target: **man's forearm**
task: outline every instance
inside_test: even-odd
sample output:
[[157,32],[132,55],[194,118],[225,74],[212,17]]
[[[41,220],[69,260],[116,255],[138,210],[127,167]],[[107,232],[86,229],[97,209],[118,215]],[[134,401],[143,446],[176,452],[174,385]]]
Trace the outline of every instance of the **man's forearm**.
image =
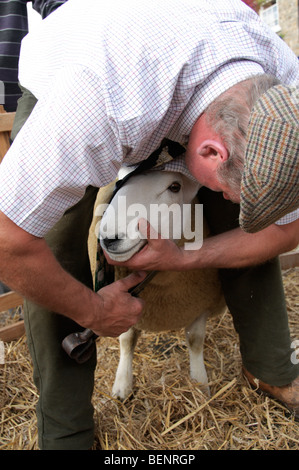
[[144,279],[146,273],[135,273],[106,287],[95,293],[67,273],[56,260],[44,239],[37,238],[21,229],[0,212],[0,279],[10,287],[34,302],[54,312],[67,316],[85,328],[90,328],[99,335],[106,336],[117,336],[126,331],[137,322],[141,314],[143,306],[142,300],[131,296],[127,291]]
[[260,264],[282,253],[293,249],[299,241],[297,236],[299,233],[299,221],[287,225],[289,227],[283,226],[273,225],[262,231],[252,234],[245,233],[239,228],[221,234],[204,240],[203,246],[198,252],[194,251],[185,251],[183,256],[184,260],[185,269],[210,267],[219,268],[240,268]]
[[2,242],[0,273],[0,279],[11,288],[20,293],[30,300],[51,310],[64,315],[83,325],[87,324],[91,321],[95,307],[95,303],[99,304],[100,300],[93,292],[62,269],[43,239],[32,239],[30,243],[23,243],[12,250],[13,244],[8,250],[7,243],[4,247]]
[[119,263],[111,260],[107,260],[112,264],[117,265],[125,265],[132,269],[159,270],[173,270],[182,271],[192,269],[215,268],[240,268],[260,264],[282,253],[290,250],[296,247],[299,243],[299,219],[297,221],[283,226],[273,225],[255,234],[249,234],[244,232],[239,228],[205,239],[201,248],[193,250],[184,250],[184,248],[178,248],[171,240],[164,240],[159,237],[149,240],[150,226],[145,224],[140,224],[139,229],[143,236],[148,236],[148,242],[143,249],[129,260],[124,263]]

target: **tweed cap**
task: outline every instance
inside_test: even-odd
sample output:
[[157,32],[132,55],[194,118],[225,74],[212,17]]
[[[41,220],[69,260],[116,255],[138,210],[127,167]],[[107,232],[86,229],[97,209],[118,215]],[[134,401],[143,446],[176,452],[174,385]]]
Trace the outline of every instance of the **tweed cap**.
[[274,223],[283,216],[299,207],[299,88],[290,86],[278,85],[271,88],[261,96],[253,108],[250,119],[247,136],[247,144],[241,188],[240,216],[239,220],[241,228],[247,232],[256,232]]

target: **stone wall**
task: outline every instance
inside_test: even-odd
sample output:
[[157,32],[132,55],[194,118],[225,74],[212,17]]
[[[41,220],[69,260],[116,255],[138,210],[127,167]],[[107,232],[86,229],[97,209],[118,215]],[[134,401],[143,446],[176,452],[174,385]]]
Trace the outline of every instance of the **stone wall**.
[[[281,30],[277,32],[289,46],[299,58],[299,0],[277,0],[279,19],[279,25]],[[274,4],[276,2],[273,0],[254,0],[257,2],[257,6],[258,12],[260,12]]]
[[281,28],[281,32],[279,33],[283,39],[299,58],[299,26],[298,13],[299,15],[298,6],[298,0],[278,0],[279,23]]
[[299,14],[298,7],[298,0],[278,0],[279,21],[281,28],[281,34],[284,40],[294,52],[299,58],[299,29],[298,22],[299,24],[298,15]]

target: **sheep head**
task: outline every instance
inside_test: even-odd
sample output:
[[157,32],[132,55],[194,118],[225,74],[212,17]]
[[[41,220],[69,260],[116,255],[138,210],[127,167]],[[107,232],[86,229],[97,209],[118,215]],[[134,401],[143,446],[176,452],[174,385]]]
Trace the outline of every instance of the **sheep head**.
[[141,174],[132,176],[118,191],[108,206],[102,218],[99,229],[99,237],[101,246],[111,259],[117,261],[126,261],[143,248],[147,241],[138,230],[138,222],[141,217],[148,220],[155,231],[160,233],[162,237],[177,240],[181,238],[185,224],[189,222],[183,213],[183,208],[192,202],[199,188],[199,184],[180,173],[167,171],[152,170]]

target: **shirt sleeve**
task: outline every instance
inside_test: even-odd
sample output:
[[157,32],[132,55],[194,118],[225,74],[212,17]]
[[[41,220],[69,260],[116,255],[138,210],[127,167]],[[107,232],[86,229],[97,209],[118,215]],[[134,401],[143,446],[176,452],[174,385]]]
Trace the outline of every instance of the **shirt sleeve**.
[[40,99],[6,155],[0,167],[0,209],[20,227],[36,236],[41,237],[61,218],[65,210],[77,203],[83,196],[88,185],[100,187],[114,179],[121,164],[123,150],[119,141],[116,128],[113,130],[106,112],[101,84],[96,76],[88,69],[77,66],[63,70],[51,85],[48,95]]
[[286,215],[280,219],[276,222],[274,222],[278,225],[283,225],[288,224],[297,220],[298,218],[299,220],[299,209],[296,209],[296,210]]

